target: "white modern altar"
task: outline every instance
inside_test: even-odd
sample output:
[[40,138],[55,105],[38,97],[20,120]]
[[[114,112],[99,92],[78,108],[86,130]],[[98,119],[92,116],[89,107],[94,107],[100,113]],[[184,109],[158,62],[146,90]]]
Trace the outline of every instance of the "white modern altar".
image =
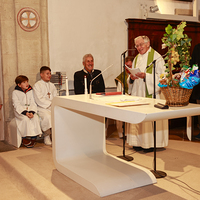
[[[164,119],[168,119],[198,115],[200,112],[200,105],[194,104],[190,104],[184,107],[171,107],[168,109],[159,109],[154,107],[154,104],[159,102],[164,104],[165,100],[159,100],[151,99],[120,95],[116,96],[102,96],[93,94],[91,100],[88,95],[77,95],[62,97],[55,97],[52,104],[52,119],[53,141],[53,156],[55,165],[58,171],[62,173],[96,194],[102,197],[127,190],[147,185],[156,183],[156,179],[150,171],[144,168],[120,159],[111,155],[106,152],[105,143],[105,117],[131,123],[138,123],[146,121],[152,121]],[[132,104],[131,106],[124,106],[123,103]],[[114,106],[113,104],[118,104],[118,106]],[[141,105],[133,105],[135,104],[143,104]]]

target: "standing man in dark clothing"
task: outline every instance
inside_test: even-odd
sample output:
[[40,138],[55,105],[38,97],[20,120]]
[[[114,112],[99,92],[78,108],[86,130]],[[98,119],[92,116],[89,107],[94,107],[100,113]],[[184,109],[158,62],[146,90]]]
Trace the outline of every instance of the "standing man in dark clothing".
[[[90,93],[90,84],[91,80],[101,73],[101,71],[96,69],[92,69],[94,68],[94,59],[92,55],[90,54],[86,54],[83,58],[83,64],[84,68],[80,71],[75,72],[74,77],[74,88],[75,94],[84,94],[85,86],[84,78],[86,75],[87,81],[87,85],[88,93]],[[105,92],[105,87],[104,80],[102,75],[100,75],[95,79],[93,80],[92,85],[92,93],[103,92]]]
[[[190,60],[190,64],[191,68],[194,64],[197,64],[199,68],[200,71],[200,43],[196,45],[195,46],[193,50],[192,57],[192,59]],[[200,104],[200,82],[198,85],[194,86],[191,97],[190,98],[190,102],[194,102],[198,104]],[[195,138],[195,139],[200,140],[200,132]],[[198,121],[199,127],[200,129],[200,116],[198,116]]]

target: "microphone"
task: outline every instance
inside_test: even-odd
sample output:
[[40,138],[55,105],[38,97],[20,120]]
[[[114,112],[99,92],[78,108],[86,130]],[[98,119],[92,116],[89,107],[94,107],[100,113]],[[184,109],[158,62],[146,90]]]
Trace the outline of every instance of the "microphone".
[[121,54],[122,55],[126,53],[126,52],[132,50],[136,50],[134,49],[128,49]]
[[165,57],[167,53],[165,54],[160,56],[156,59],[151,62],[146,68],[147,69],[155,62],[159,59],[164,57],[164,55]]
[[92,82],[104,72],[108,69],[114,65],[112,63],[110,66],[105,69],[95,77],[91,80],[90,85],[90,99],[93,99],[91,98],[92,88]]

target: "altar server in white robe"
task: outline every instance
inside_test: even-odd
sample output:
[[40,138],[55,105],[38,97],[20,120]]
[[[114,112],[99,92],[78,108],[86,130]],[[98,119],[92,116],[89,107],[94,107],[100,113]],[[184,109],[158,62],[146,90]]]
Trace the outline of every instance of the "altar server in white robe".
[[51,127],[52,129],[51,120],[51,107],[52,101],[55,96],[57,96],[57,92],[56,88],[53,83],[50,82],[51,76],[51,70],[49,67],[45,66],[43,66],[42,68],[41,66],[40,72],[41,80],[40,80],[34,84],[33,88],[35,101],[38,107],[38,113],[41,119],[41,126],[42,130],[44,133],[44,142],[46,145],[50,145],[52,144],[51,139]]
[[15,79],[16,85],[15,89],[12,93],[12,99],[14,108],[14,112],[16,120],[17,128],[22,138],[22,144],[27,147],[30,148],[35,146],[37,135],[43,134],[42,133],[40,126],[40,122],[39,118],[37,114],[37,106],[34,100],[32,87],[29,85],[27,76],[20,75]]
[[[147,68],[148,65],[154,60],[156,60],[155,75],[156,73],[156,98],[160,98],[160,90],[158,86],[160,75],[165,72],[164,60],[161,55],[152,48],[151,49],[149,37],[145,36],[140,36],[134,39],[134,43],[135,41],[135,46],[139,53],[135,58],[133,62],[132,68],[139,68],[141,72],[138,72],[134,77],[132,74],[128,77],[127,81],[130,94],[134,96],[146,97],[151,98],[153,97],[153,84],[154,86],[153,77],[153,65]],[[129,124],[127,133],[128,131],[127,140],[128,144],[134,147],[141,147],[144,149],[151,149],[154,145],[153,126],[153,122],[145,122],[138,124]],[[164,147],[168,145],[168,120],[159,120],[156,124],[156,147]]]

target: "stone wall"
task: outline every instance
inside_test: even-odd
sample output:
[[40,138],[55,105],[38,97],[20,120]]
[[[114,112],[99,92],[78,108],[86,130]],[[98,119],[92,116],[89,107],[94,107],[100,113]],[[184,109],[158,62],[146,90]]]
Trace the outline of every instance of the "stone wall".
[[[42,65],[49,65],[48,40],[47,10],[47,0],[0,0],[0,11],[1,15],[0,22],[1,57],[2,64],[3,84],[4,115],[4,132],[5,133],[0,133],[2,139],[2,134],[4,139],[8,141],[10,137],[9,128],[9,123],[14,116],[11,96],[14,89],[15,85],[14,81],[17,76],[21,74],[26,75],[29,79],[30,84],[32,85],[38,80],[39,76],[39,70]],[[18,23],[17,19],[17,15],[19,11],[26,7],[34,9],[39,15],[40,21],[39,27],[33,31],[26,31],[21,28]]]

